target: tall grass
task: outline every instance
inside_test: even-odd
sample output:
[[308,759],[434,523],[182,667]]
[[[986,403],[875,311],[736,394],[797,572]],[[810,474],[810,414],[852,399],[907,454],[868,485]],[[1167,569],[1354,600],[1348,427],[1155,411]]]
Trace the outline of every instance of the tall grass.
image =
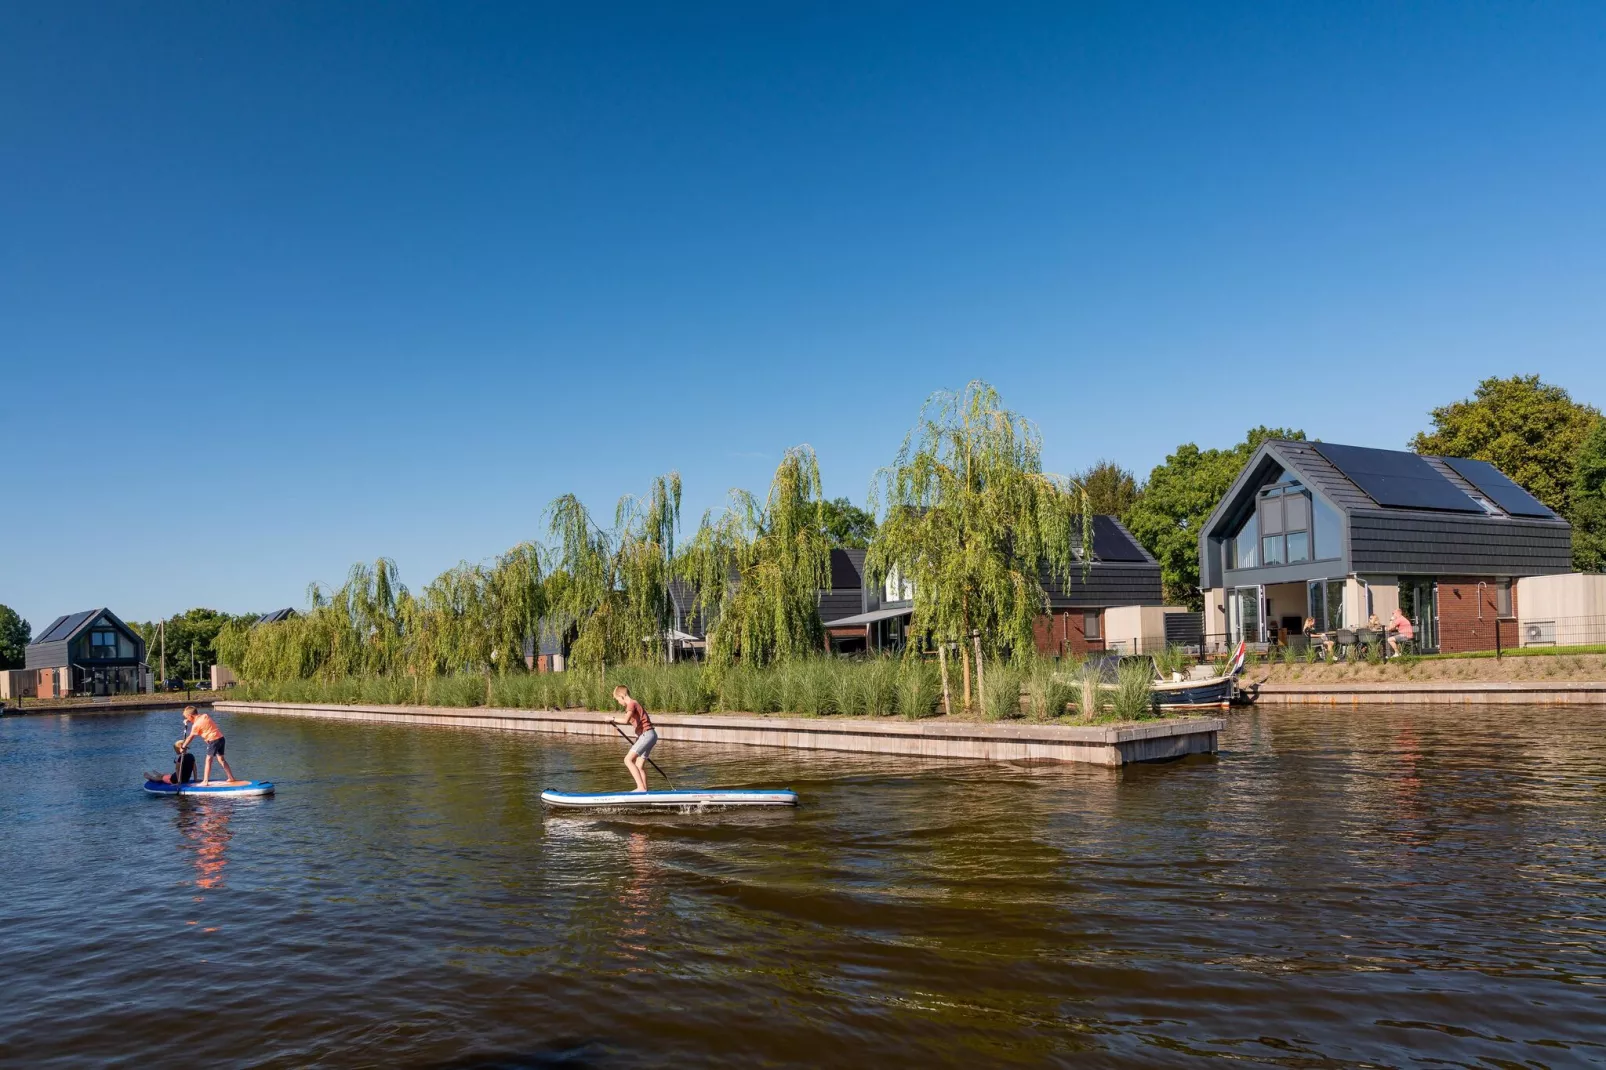
[[1023,674],[1017,667],[1006,663],[986,666],[982,703],[984,716],[990,720],[1001,720],[1016,719],[1022,717],[1021,698]]
[[1039,660],[1032,665],[1026,676],[1025,687],[1030,714],[1034,720],[1046,720],[1066,715],[1068,706],[1078,701],[1080,664],[1070,665],[1063,668],[1048,660]]
[[1153,709],[1152,671],[1148,665],[1136,662],[1121,665],[1119,669],[1116,686],[1111,695],[1111,712],[1120,719],[1133,720],[1151,716]]
[[[920,659],[883,657],[859,659],[815,657],[760,668],[741,664],[720,668],[694,663],[659,666],[623,666],[600,672],[465,674],[419,677],[402,674],[241,682],[233,693],[237,699],[335,705],[414,705],[615,711],[612,687],[624,683],[649,711],[669,713],[718,712],[818,716],[927,718],[943,714],[941,683],[936,663]],[[1010,720],[1027,714],[1036,720],[1051,720],[1072,711],[1087,719],[1147,716],[1150,709],[1147,667],[1122,672],[1120,688],[1083,687],[1080,664],[1042,660],[1019,665],[1003,662],[989,663],[977,713],[991,720]]]

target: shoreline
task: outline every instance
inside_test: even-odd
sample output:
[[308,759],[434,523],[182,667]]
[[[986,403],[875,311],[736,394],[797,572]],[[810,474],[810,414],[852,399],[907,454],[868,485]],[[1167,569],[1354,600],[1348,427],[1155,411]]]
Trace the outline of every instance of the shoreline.
[[1256,705],[1325,704],[1335,705],[1398,704],[1510,705],[1518,704],[1583,706],[1606,705],[1606,681],[1574,681],[1549,683],[1536,681],[1503,681],[1363,682],[1343,683],[1323,681],[1305,684],[1285,682],[1262,684],[1256,696]]
[[[1114,767],[1133,762],[1170,760],[1192,754],[1215,754],[1224,720],[1214,717],[1169,718],[1120,724],[1077,726],[1034,723],[850,718],[796,718],[777,715],[695,714],[654,714],[654,724],[674,741],[997,761],[1050,760]],[[454,728],[480,728],[617,739],[608,714],[584,710],[527,710],[489,707],[351,706],[233,701],[219,701],[214,706],[221,713],[245,713]]]

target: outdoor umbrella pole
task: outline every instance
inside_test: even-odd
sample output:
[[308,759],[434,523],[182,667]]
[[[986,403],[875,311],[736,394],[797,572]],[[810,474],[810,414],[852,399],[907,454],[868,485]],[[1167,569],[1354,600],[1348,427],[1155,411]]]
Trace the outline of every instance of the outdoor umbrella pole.
[[[647,759],[654,769],[660,773],[669,784],[672,790],[677,790],[672,781],[668,776],[649,755]],[[618,733],[625,739],[627,743],[632,743],[629,737],[617,723],[610,720],[608,723],[615,728]]]

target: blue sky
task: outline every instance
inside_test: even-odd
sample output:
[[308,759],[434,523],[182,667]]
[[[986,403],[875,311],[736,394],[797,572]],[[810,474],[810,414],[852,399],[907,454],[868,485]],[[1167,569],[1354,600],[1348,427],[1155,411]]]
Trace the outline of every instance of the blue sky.
[[983,377],[1042,428],[1049,468],[1065,472],[1108,456],[1144,474],[1181,441],[1228,445],[1255,423],[1295,426],[1330,440],[1401,447],[1435,405],[1468,395],[1483,375],[1533,373],[1606,404],[1606,69],[1606,5],[1558,4],[671,5],[62,3],[0,6],[0,388],[11,460],[0,546],[0,597],[40,628],[56,614],[102,604],[140,620],[203,605],[240,612],[301,603],[308,580],[338,581],[353,560],[393,556],[409,585],[542,534],[545,503],[573,490],[600,515],[671,467],[683,473],[687,526],[735,485],[761,490],[786,446],[816,447],[829,493],[861,499],[931,391]]

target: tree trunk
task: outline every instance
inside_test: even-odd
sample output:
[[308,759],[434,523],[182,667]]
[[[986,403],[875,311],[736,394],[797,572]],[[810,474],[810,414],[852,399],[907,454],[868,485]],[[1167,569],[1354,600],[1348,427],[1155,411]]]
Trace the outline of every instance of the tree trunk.
[[942,689],[944,715],[951,715],[951,705],[948,670],[946,658],[947,641],[940,641],[938,647],[940,672]]
[[969,654],[962,641],[955,646],[962,667],[962,705],[965,710],[970,710],[972,696],[970,662]]
[[973,633],[976,664],[977,688],[978,704],[983,706],[986,701],[984,691],[984,662],[982,650],[980,632]]

